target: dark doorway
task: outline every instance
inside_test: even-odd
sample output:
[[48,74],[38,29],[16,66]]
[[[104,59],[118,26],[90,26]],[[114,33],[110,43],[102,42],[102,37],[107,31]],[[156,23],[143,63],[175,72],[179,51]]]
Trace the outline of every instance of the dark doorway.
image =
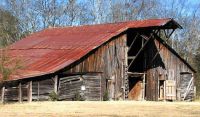
[[142,78],[140,77],[129,77],[129,90],[128,99],[133,100],[142,100]]

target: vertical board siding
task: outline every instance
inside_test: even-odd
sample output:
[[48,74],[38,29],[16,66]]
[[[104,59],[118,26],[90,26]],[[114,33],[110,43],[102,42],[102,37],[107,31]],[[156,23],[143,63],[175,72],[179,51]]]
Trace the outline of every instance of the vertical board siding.
[[[172,80],[176,81],[176,88],[180,88],[181,83],[182,84],[181,80],[181,76],[180,73],[183,72],[188,72],[193,73],[189,67],[179,58],[159,41],[155,39],[155,40],[151,42],[148,46],[146,50],[147,54],[147,64],[149,65],[147,71],[147,93],[146,91],[147,100],[158,100],[159,94],[159,86],[158,88],[159,83],[159,79],[161,79],[161,76],[165,78],[161,80]],[[159,51],[159,53],[156,57],[156,58],[152,63],[152,58],[158,53]],[[179,98],[178,96],[177,94],[177,98]],[[187,81],[186,83],[188,83]]]
[[[188,72],[193,73],[193,71],[179,58],[172,52],[170,50],[157,40],[155,40],[148,46],[147,50],[148,54],[148,58],[149,64],[151,64],[149,68],[147,71],[147,99],[150,100],[157,100],[158,96],[159,98],[157,91],[158,93],[158,88],[159,77],[162,75],[165,77],[164,80],[172,80],[176,81],[176,88],[180,88],[181,83],[182,84],[181,80],[181,76],[180,73],[183,72]],[[152,57],[158,52],[159,52],[158,59],[156,59],[151,63],[151,61]],[[154,49],[154,45],[155,47],[157,49]],[[186,83],[188,82],[187,80]],[[176,97],[179,98],[181,97]],[[163,72],[160,72],[161,71]],[[159,75],[160,73],[160,76]]]
[[86,100],[97,101],[101,100],[101,84],[100,86],[101,82],[101,77],[98,75],[83,75],[82,77],[84,78],[84,82],[83,80],[85,87],[86,85],[86,90],[84,92],[85,98]]
[[124,91],[123,91],[122,87],[124,87],[124,84],[122,84],[123,79],[125,72],[124,73],[125,61],[125,51],[124,51],[126,47],[126,35],[122,35],[111,41],[106,44],[105,44],[100,47],[93,53],[88,57],[83,60],[77,65],[73,67],[69,70],[67,71],[68,73],[85,72],[101,72],[101,83],[102,95],[104,94],[107,89],[106,88],[106,79],[108,79],[115,78],[113,79],[114,83],[114,96],[110,98],[117,99],[123,98]]
[[2,100],[2,97],[3,87],[0,87],[1,88],[0,91],[0,100]]

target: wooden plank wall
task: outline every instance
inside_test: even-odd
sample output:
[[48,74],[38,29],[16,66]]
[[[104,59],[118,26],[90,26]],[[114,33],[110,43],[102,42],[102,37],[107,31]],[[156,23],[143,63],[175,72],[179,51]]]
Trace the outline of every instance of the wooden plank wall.
[[4,87],[1,87],[0,92],[0,101],[2,101],[2,93],[4,89],[2,88]]
[[[59,85],[58,93],[59,95],[59,100],[74,100],[74,99],[78,92],[79,95],[83,94],[82,95],[85,100],[95,101],[93,100],[101,100],[101,88],[100,86],[101,82],[100,75],[96,74],[97,75],[79,75],[71,76],[60,78]],[[81,90],[81,86],[85,86],[85,90]]]
[[22,84],[22,101],[28,101],[28,90],[27,92],[28,88],[27,83],[23,83],[25,84]]
[[[176,87],[179,88],[180,86],[181,80],[180,73],[183,72],[188,72],[193,73],[189,67],[179,58],[166,47],[161,43],[157,40],[155,40],[148,45],[146,53],[147,51],[148,55],[148,65],[150,65],[146,67],[148,67],[147,74],[147,89],[146,93],[148,101],[149,100],[158,100],[159,95],[158,94],[159,79],[162,77],[162,80],[175,80],[176,82]],[[152,63],[152,59],[159,50],[159,53],[155,60]],[[176,97],[179,98],[181,97]]]
[[154,42],[155,41],[151,41],[147,46],[146,50],[145,48],[145,52],[147,55],[147,62],[146,66],[147,70],[146,87],[146,96],[147,100],[157,101],[158,99],[158,88],[159,74],[159,70],[160,72],[163,66],[162,60],[160,56],[157,56],[154,61],[152,61],[154,57],[158,51]]
[[10,87],[5,87],[4,101],[6,102],[9,101],[18,101],[18,87],[17,86],[14,86]]
[[32,84],[32,99],[35,100],[39,100],[43,101],[44,100],[48,100],[49,98],[49,94],[53,92],[54,90],[54,83],[53,79],[49,78],[51,79],[47,79],[39,81],[33,81]]
[[[17,84],[17,83],[13,85],[8,85],[10,84],[5,85],[5,89],[4,98],[3,102],[10,102],[17,101],[21,102],[24,101],[45,100],[49,100],[49,94],[54,91],[54,83],[53,79],[50,78],[50,79],[41,80],[37,81],[29,81]],[[2,100],[2,89],[1,91],[0,97]],[[32,89],[30,86],[30,84],[32,84]],[[19,89],[21,86],[21,92]],[[29,91],[33,90],[32,91],[32,92]],[[30,87],[31,89],[29,89]]]
[[[19,98],[21,98],[21,101],[27,101],[27,84],[21,84],[21,91],[20,93],[19,90],[19,85],[15,84],[13,85],[8,85],[3,87],[5,87],[4,92],[4,99],[2,100],[2,94],[3,88],[1,87],[0,99],[3,101],[4,102],[8,102],[19,101]],[[21,97],[19,97],[19,94],[21,93]]]
[[[179,94],[181,93],[179,89],[181,89],[181,84],[183,83],[180,72],[188,72],[194,74],[194,73],[183,61],[170,51],[169,50],[167,47],[163,47],[163,48],[160,52],[161,58],[162,56],[163,61],[165,64],[166,72],[168,76],[166,80],[175,80],[176,82],[176,88],[178,89],[176,93]],[[164,46],[156,40],[155,42],[157,47],[158,48],[162,46]],[[181,99],[180,95],[177,95],[177,100],[181,100]],[[185,82],[187,84],[189,83],[186,79]]]
[[162,45],[164,44],[157,42],[159,41],[155,40],[155,43],[158,49],[160,48],[158,47],[162,47],[161,52],[160,50],[160,55],[162,59],[165,64],[165,67],[167,71],[169,78],[168,76],[168,80],[176,80],[177,84],[177,86],[180,86],[180,73],[183,72],[188,72],[193,73],[193,71],[191,71],[191,69],[181,60],[166,47]]
[[83,80],[80,75],[75,75],[77,76],[72,76],[60,78],[59,85],[58,93],[59,95],[59,100],[74,100],[76,94],[80,92],[81,88],[81,87],[83,84]]
[[[126,39],[126,35],[122,35],[122,36],[116,38],[106,44],[103,45],[99,48],[96,51],[86,58],[81,62],[75,66],[72,66],[70,70],[67,71],[67,73],[86,72],[102,72],[101,77],[101,84],[102,94],[105,94],[105,91],[108,90],[109,95],[110,94],[114,93],[114,95],[112,96],[110,96],[110,98],[115,100],[120,99],[124,99],[124,88],[123,90],[124,85],[125,69],[125,59]],[[106,89],[106,79],[108,80],[112,80],[114,86],[114,90],[111,89]]]
[[84,75],[82,76],[84,80],[84,85],[86,86],[86,90],[84,92],[86,100],[98,101],[102,100],[101,87],[101,76],[99,75]]
[[[192,74],[181,74],[181,79],[180,83],[181,81],[179,89],[180,91],[180,98],[183,99],[188,86],[190,81],[193,77]],[[195,91],[194,86],[194,80],[191,84],[191,89],[188,93],[188,94],[185,99],[185,100],[189,100],[190,101],[194,100],[194,95],[195,97],[194,92],[195,94],[194,89]]]

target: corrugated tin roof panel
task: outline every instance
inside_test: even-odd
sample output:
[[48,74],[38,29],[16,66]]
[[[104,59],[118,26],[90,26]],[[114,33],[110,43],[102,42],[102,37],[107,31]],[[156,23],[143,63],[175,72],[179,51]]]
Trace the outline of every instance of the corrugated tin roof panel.
[[121,33],[129,28],[157,27],[163,26],[173,19],[155,19],[153,20],[131,21],[118,23],[108,24],[90,25],[74,27],[56,28],[47,29],[40,32],[35,33],[21,40],[10,46],[10,50],[9,51],[10,55],[15,56],[13,57],[18,57],[23,60],[23,64],[25,69],[19,72],[18,76],[12,77],[10,80],[26,78],[36,76],[53,73],[69,65],[78,60],[92,50],[103,44],[114,36]]

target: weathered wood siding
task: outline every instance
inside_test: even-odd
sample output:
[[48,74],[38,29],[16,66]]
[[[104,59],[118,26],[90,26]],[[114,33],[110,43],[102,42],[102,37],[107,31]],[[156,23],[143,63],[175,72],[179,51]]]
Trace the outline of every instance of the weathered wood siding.
[[[59,100],[75,100],[75,96],[78,94],[79,95],[81,95],[84,100],[91,100],[89,101],[98,100],[102,100],[101,97],[101,86],[100,88],[101,82],[100,75],[96,74],[97,75],[79,75],[71,76],[60,78],[59,85],[58,96],[59,94]],[[84,88],[86,88],[81,90],[82,85]]]
[[[180,77],[181,79],[180,74],[182,72],[188,72],[193,73],[193,71],[179,58],[166,47],[161,43],[156,40],[155,39],[155,43],[158,50],[160,50],[160,52],[159,52],[164,64],[165,64],[165,68],[167,72],[168,76],[168,80],[176,80],[177,86],[180,86]],[[158,48],[162,48],[161,50]]]
[[6,102],[9,101],[17,101],[18,99],[18,87],[14,86],[10,87],[6,87],[5,90],[4,99]]
[[[159,94],[159,80],[172,80],[176,81],[176,88],[179,88],[181,83],[181,77],[180,73],[183,72],[188,72],[193,73],[193,71],[179,58],[171,51],[161,43],[157,40],[153,40],[148,46],[146,50],[148,54],[147,56],[148,62],[147,69],[148,67],[147,74],[147,87],[146,91],[147,99],[150,100],[158,100]],[[156,57],[155,56],[159,51],[159,53]],[[152,62],[152,59],[155,57],[155,59]],[[176,97],[179,98],[181,97]]]
[[77,75],[76,76],[72,76],[60,78],[59,85],[58,93],[59,95],[59,100],[72,100],[74,99],[76,94],[78,93],[79,95],[81,88],[82,84],[83,86],[83,81],[81,77],[82,76]]
[[102,100],[101,87],[101,76],[99,75],[84,75],[82,76],[84,80],[83,79],[83,84],[84,84],[86,89],[85,89],[84,93],[86,101],[87,100],[91,100],[95,101]]
[[35,100],[42,100],[40,101],[44,100],[48,100],[50,98],[49,95],[51,93],[54,91],[54,82],[52,78],[49,78],[51,79],[47,79],[38,81],[33,81],[32,84],[32,99]]
[[[81,61],[78,65],[74,66],[68,71],[67,70],[68,73],[85,72],[101,72],[101,86],[102,92],[100,93],[104,94],[106,90],[108,90],[108,92],[110,96],[111,99],[115,99],[124,98],[124,88],[123,90],[124,84],[123,86],[125,71],[125,57],[126,39],[126,35],[121,35],[123,36],[118,37],[107,43],[98,48],[98,49],[86,58]],[[108,81],[107,83],[106,85],[106,81]],[[109,89],[105,89],[107,88],[111,88]]]

